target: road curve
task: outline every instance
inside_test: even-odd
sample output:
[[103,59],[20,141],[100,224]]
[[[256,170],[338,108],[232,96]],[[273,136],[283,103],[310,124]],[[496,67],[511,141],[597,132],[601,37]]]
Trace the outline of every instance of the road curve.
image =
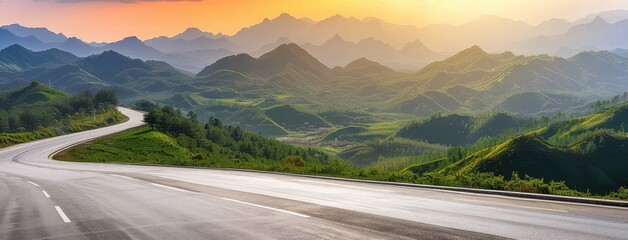
[[0,149],[0,239],[295,239],[489,239],[506,238],[529,239],[628,239],[628,209],[548,201],[403,187],[308,178],[304,177],[234,171],[87,163],[74,163],[49,160],[47,156],[64,147],[141,125],[142,114],[133,110],[119,108],[130,120],[119,125],[47,139]]

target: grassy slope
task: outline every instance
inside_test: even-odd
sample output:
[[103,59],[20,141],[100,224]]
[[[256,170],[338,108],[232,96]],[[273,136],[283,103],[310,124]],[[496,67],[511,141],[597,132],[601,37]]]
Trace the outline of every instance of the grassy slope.
[[[462,160],[443,169],[440,173],[449,174],[461,174],[475,172],[492,172],[499,175],[508,176],[514,171],[534,177],[549,180],[564,181],[572,188],[582,191],[590,191],[596,193],[604,193],[615,190],[621,186],[628,184],[628,157],[628,141],[620,126],[628,119],[628,104],[624,104],[589,116],[554,124],[550,127],[515,137],[499,145],[478,151]],[[571,136],[602,128],[606,128],[620,131],[619,133],[598,132],[579,139]],[[576,141],[568,145],[561,146],[550,143],[544,139],[556,139],[560,137]]]
[[[572,188],[582,191],[590,191],[596,193],[605,193],[615,190],[628,183],[628,158],[628,140],[603,134],[588,139],[570,147],[559,147],[550,145],[543,140],[533,135],[522,135],[514,138],[485,152],[475,154],[442,170],[446,174],[461,174],[475,172],[492,172],[499,175],[508,176],[514,171],[537,178],[543,178],[547,180],[564,181]],[[592,149],[585,149],[589,144],[596,146]]]
[[11,133],[0,133],[0,147],[5,147],[17,144],[24,143],[41,139],[57,136],[61,133],[71,133],[94,129],[111,125],[126,121],[127,117],[116,110],[105,113],[95,115],[95,123],[93,120],[92,116],[72,116],[69,118],[62,121],[59,121],[57,125],[46,128],[41,128],[31,132]]
[[49,101],[63,99],[71,97],[66,93],[46,86],[40,83],[36,82],[32,82],[29,86],[15,90],[0,93],[4,97],[5,97],[9,104],[14,106],[26,103],[33,103],[41,101]]
[[90,144],[80,145],[54,157],[57,159],[68,161],[91,162],[129,162],[155,164],[166,164],[183,165],[191,160],[191,153],[186,149],[177,144],[175,140],[168,136],[157,131],[151,130],[147,127],[141,127],[109,137],[100,139]]

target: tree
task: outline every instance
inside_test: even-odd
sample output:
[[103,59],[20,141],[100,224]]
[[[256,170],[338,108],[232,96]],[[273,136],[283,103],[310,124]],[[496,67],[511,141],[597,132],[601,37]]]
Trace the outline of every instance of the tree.
[[145,100],[140,100],[136,102],[135,101],[134,107],[139,110],[148,112],[160,106],[152,102]]
[[94,97],[94,105],[100,107],[104,107],[109,108],[107,107],[115,106],[118,104],[118,100],[116,95],[114,91],[108,90],[100,90],[102,91],[98,91]]
[[199,114],[194,113],[196,112],[190,111],[187,114],[187,116],[190,120],[197,121],[198,115]]
[[93,108],[93,99],[92,95],[90,91],[83,91],[85,92],[81,92],[76,95],[72,97],[70,103],[76,113],[77,112],[82,111],[86,112],[90,112]]

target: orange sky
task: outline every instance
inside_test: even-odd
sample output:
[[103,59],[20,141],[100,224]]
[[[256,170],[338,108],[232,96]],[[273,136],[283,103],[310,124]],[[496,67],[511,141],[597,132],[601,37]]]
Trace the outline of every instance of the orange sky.
[[57,32],[62,32],[69,36],[76,36],[87,41],[114,41],[130,35],[135,35],[142,39],[163,35],[171,36],[189,27],[198,27],[204,30],[232,34],[242,28],[259,22],[266,18],[274,18],[284,11],[296,17],[307,17],[318,20],[337,14],[362,18],[368,16],[375,16],[390,22],[420,26],[433,23],[460,24],[482,15],[491,14],[522,20],[534,24],[551,17],[573,19],[591,13],[612,9],[628,9],[628,1],[620,0],[593,1],[589,0],[407,0],[343,0],[339,1],[323,0],[202,0],[198,1],[112,0],[0,0],[0,24],[18,23],[28,26],[43,26]]

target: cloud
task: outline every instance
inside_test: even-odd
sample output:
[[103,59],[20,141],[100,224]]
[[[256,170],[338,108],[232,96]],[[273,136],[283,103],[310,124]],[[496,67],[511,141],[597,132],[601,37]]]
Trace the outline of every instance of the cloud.
[[129,3],[150,2],[199,2],[204,0],[32,0],[35,2],[46,2],[67,3],[74,3],[95,2],[100,2],[119,3]]

